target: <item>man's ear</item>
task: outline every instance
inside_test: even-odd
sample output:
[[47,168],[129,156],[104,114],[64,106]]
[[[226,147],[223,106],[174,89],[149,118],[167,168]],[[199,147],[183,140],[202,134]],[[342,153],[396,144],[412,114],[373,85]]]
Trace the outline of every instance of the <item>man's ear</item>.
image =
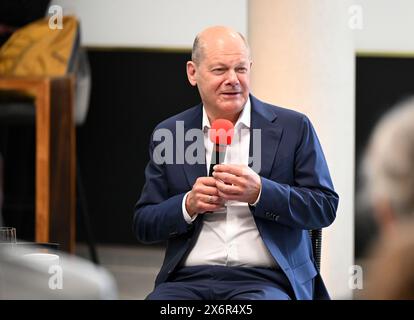
[[197,83],[196,78],[196,67],[194,62],[192,61],[188,61],[186,66],[187,76],[189,81],[192,86],[196,86]]

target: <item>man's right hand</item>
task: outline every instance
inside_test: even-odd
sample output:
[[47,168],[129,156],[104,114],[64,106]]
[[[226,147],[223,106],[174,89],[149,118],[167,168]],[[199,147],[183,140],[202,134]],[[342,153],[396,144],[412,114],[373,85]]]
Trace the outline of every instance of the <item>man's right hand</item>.
[[210,211],[216,211],[223,208],[224,204],[224,200],[218,196],[218,192],[216,186],[216,182],[215,178],[211,177],[199,177],[196,181],[191,191],[187,196],[185,205],[188,213],[192,218],[196,214],[204,213]]

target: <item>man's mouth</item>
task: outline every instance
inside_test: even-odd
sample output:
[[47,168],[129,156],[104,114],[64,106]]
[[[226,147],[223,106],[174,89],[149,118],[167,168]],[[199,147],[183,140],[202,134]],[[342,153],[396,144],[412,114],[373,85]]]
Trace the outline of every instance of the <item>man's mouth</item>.
[[223,92],[222,94],[226,95],[227,96],[235,96],[241,93],[242,92]]

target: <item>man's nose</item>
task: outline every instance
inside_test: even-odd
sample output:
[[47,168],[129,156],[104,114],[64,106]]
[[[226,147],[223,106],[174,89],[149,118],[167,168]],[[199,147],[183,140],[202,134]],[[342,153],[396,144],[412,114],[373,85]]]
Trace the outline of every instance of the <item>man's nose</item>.
[[228,84],[232,86],[238,85],[239,84],[239,80],[236,72],[234,71],[236,70],[229,70],[227,75],[226,84]]

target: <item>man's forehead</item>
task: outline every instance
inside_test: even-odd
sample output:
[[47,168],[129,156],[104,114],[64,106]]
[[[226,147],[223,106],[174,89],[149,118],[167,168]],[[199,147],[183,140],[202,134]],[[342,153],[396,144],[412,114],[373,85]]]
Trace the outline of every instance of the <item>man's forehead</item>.
[[209,56],[207,55],[205,60],[207,61],[209,65],[218,64],[226,65],[229,64],[245,64],[249,63],[249,60],[247,55],[246,54],[242,54],[238,53],[240,54],[220,54]]
[[211,37],[201,38],[200,41],[200,45],[205,49],[209,50],[232,51],[241,51],[246,50],[246,45],[243,40],[240,36],[236,37],[232,37],[224,36],[222,37]]
[[242,36],[237,32],[224,28],[219,27],[209,29],[199,34],[198,43],[198,49],[202,58],[209,63],[213,60],[222,60],[227,63],[232,60],[237,60],[244,59],[249,62],[250,58],[250,52],[247,44]]
[[239,43],[235,42],[229,43],[219,42],[215,42],[217,43],[206,43],[203,47],[204,54],[207,56],[212,56],[210,57],[217,56],[248,56],[248,50],[244,43]]
[[212,62],[223,61],[246,61],[246,63],[249,59],[249,55],[247,50],[210,50],[206,49],[204,52],[204,58]]

